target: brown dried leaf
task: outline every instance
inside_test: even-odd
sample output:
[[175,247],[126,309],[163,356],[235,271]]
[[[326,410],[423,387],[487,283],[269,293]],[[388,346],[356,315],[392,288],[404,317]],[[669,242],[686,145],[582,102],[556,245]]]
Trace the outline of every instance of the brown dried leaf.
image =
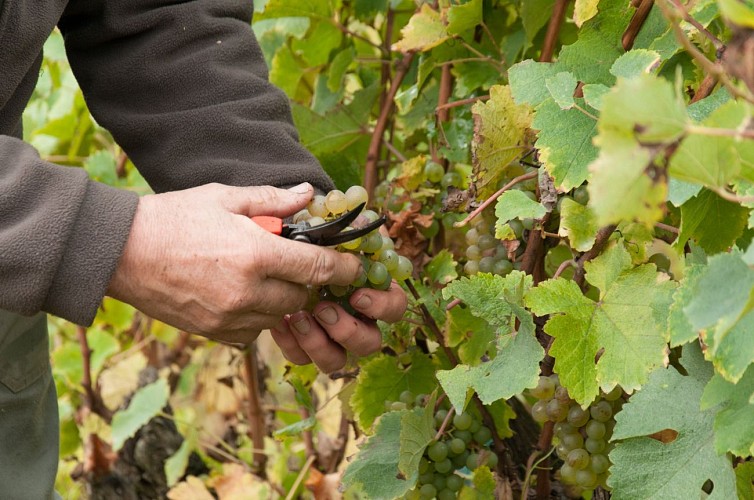
[[188,476],[185,481],[178,483],[167,493],[167,498],[170,500],[214,500],[214,498],[200,479],[194,476]]
[[339,490],[339,486],[341,478],[340,473],[323,474],[315,468],[311,467],[308,477],[305,483],[306,488],[313,492],[315,500],[338,500],[342,499],[342,495]]

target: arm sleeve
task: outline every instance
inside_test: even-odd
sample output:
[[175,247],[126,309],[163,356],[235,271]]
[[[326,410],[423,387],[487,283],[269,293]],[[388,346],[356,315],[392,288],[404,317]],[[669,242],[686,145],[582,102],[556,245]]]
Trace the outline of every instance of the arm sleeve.
[[312,155],[299,143],[286,95],[268,82],[266,65],[250,25],[253,8],[252,0],[72,0],[59,25],[64,34],[69,60],[95,118],[109,130],[156,192],[182,189],[212,182],[234,185],[264,185],[287,186],[306,181],[325,191],[332,189],[332,182]]
[[32,147],[18,139],[0,134],[0,284],[0,308],[27,315],[45,311],[83,325],[91,324],[108,285],[128,236],[138,199],[136,195],[91,181],[84,170],[58,166],[42,161]]

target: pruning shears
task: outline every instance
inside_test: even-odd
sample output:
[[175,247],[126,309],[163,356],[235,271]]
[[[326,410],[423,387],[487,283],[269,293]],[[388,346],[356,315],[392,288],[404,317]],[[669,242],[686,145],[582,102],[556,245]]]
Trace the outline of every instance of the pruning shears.
[[333,246],[347,242],[368,234],[378,228],[386,222],[386,218],[383,214],[379,219],[360,228],[344,231],[359,215],[367,203],[363,203],[333,220],[317,226],[312,226],[307,222],[288,224],[279,218],[270,216],[254,216],[251,220],[267,231],[295,241],[305,242],[321,246]]

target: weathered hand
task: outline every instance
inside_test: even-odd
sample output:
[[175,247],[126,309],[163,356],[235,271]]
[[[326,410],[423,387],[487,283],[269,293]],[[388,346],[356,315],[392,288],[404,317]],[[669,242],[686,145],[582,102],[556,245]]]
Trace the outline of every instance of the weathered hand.
[[358,319],[348,313],[338,305],[330,302],[321,302],[313,309],[313,315],[303,310],[287,316],[271,331],[273,338],[280,347],[288,360],[296,364],[307,364],[313,361],[323,372],[330,373],[345,366],[347,351],[359,356],[364,356],[377,351],[381,346],[381,334],[375,323],[377,319],[392,323],[401,319],[406,309],[407,303],[406,295],[397,283],[393,282],[387,291],[361,289],[354,293],[350,300],[351,306],[365,317],[370,319]]
[[277,325],[284,315],[301,309],[309,299],[306,285],[336,284],[348,285],[362,270],[358,258],[329,249],[285,239],[267,232],[250,220],[256,215],[288,216],[305,207],[313,193],[312,186],[305,184],[286,190],[269,187],[235,187],[213,184],[187,190],[141,197],[130,235],[108,290],[108,295],[133,305],[148,315],[184,330],[230,343],[248,343],[255,339],[259,331]]

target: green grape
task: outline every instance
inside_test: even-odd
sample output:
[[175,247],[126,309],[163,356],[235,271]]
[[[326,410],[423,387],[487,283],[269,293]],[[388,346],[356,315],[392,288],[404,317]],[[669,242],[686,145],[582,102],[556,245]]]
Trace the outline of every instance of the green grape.
[[561,401],[557,399],[551,399],[547,404],[546,411],[548,418],[554,422],[559,422],[565,420],[568,414],[569,408],[567,403],[565,404]]
[[479,272],[479,262],[474,260],[469,260],[464,266],[464,272],[465,274],[470,276],[475,275]]
[[422,407],[425,405],[427,396],[426,394],[420,394],[415,397],[414,403],[416,407]]
[[357,288],[361,288],[365,286],[368,280],[366,270],[362,269],[361,273],[357,278],[352,284],[353,287]]
[[440,182],[445,174],[445,171],[442,165],[432,161],[428,161],[424,168],[424,174],[428,181],[432,183],[436,183]]
[[451,471],[453,468],[452,462],[448,457],[443,460],[435,463],[434,466],[436,471],[441,474],[445,474]]
[[559,443],[556,447],[556,453],[559,458],[564,461],[566,460],[567,456],[570,451],[566,446],[561,443]]
[[452,171],[445,174],[441,179],[440,183],[443,188],[447,188],[451,186],[456,187],[460,187],[462,182],[462,178],[460,174]]
[[581,487],[587,489],[594,489],[597,485],[597,477],[595,473],[590,469],[583,469],[576,472],[576,484]]
[[466,232],[465,236],[465,240],[468,246],[469,245],[476,245],[479,239],[479,233],[477,229],[475,228],[471,228]]
[[562,386],[558,386],[555,392],[554,399],[555,399],[567,405],[571,403],[571,399],[566,388]]
[[398,356],[398,360],[400,364],[404,367],[410,366],[412,362],[412,357],[410,353],[406,351],[402,353]]
[[590,409],[591,415],[593,419],[602,422],[607,422],[613,416],[612,407],[609,402],[605,401],[601,401],[596,404],[592,405]]
[[436,426],[439,428],[442,424],[447,416],[448,412],[447,410],[443,409],[439,409],[435,414],[434,418]]
[[466,462],[470,453],[467,449],[464,452],[452,458],[452,460],[453,464],[456,469],[462,468],[466,466]]
[[562,206],[563,200],[568,199],[574,200],[573,199],[573,198],[569,196],[565,195],[559,198],[556,206],[556,210],[554,210],[558,213],[562,213]]
[[435,462],[439,462],[445,460],[448,454],[448,447],[443,441],[439,441],[432,444],[428,449],[428,453],[429,458]]
[[548,377],[544,376],[540,376],[538,380],[537,386],[529,391],[532,396],[540,400],[548,400],[552,398],[555,392],[555,383]]
[[325,200],[325,205],[328,211],[334,215],[338,215],[346,211],[348,206],[346,195],[341,191],[336,189],[331,191],[326,195]]
[[371,210],[365,210],[361,212],[360,217],[367,221],[366,224],[368,224],[376,221],[379,219],[379,215],[375,212]]
[[591,456],[590,469],[596,474],[601,474],[605,472],[609,469],[610,465],[609,459],[603,454],[593,454]]
[[392,281],[388,275],[388,279],[386,279],[383,283],[377,284],[373,284],[372,287],[374,289],[384,291],[389,289],[392,283]]
[[593,454],[597,454],[601,453],[605,451],[606,445],[606,440],[602,439],[587,438],[584,443],[584,448],[588,451]]
[[472,434],[476,432],[480,429],[482,424],[480,420],[476,418],[473,418],[470,426],[468,429]]
[[316,217],[325,218],[329,213],[325,201],[325,196],[321,195],[315,195],[309,203],[307,208],[311,216]]
[[479,264],[479,271],[485,273],[490,273],[493,271],[495,264],[494,257],[487,256],[480,259]]
[[578,405],[574,405],[569,409],[567,419],[568,423],[575,427],[581,427],[589,421],[590,415],[588,411],[584,410]]
[[458,497],[457,496],[455,492],[449,489],[442,489],[437,495],[437,500],[454,500]]
[[434,218],[430,226],[426,227],[419,225],[416,226],[417,230],[428,240],[433,238],[439,233],[440,227],[439,222]]
[[508,224],[511,228],[516,238],[517,239],[521,239],[523,232],[523,228],[524,230],[522,223],[517,219],[516,219],[509,221]]
[[571,450],[584,447],[584,440],[580,433],[576,433],[561,435],[560,438],[561,443],[570,451]]
[[560,473],[561,481],[565,483],[572,484],[576,483],[576,476],[577,470],[572,467],[565,462],[560,469]]
[[390,408],[391,411],[396,411],[405,410],[406,408],[406,404],[402,402],[392,402]]
[[430,464],[428,460],[426,458],[422,457],[420,460],[418,470],[419,474],[425,474],[430,468]]
[[454,435],[456,438],[460,439],[467,445],[473,440],[473,436],[471,432],[467,431],[456,431],[455,430]]
[[454,437],[449,443],[449,447],[451,452],[456,455],[461,455],[466,448],[467,443],[458,437]]
[[446,486],[446,480],[444,474],[436,473],[432,484],[435,486],[436,490],[439,491],[445,488]]
[[365,253],[377,253],[382,247],[382,237],[378,232],[373,232],[368,235],[363,237],[362,238],[363,242],[362,243],[361,250]]
[[490,234],[482,234],[479,238],[477,244],[482,251],[492,249],[496,247],[498,243],[494,236]]
[[387,401],[387,399],[384,403],[384,407],[386,411],[390,411],[391,410],[391,406],[393,402],[391,401]]
[[509,261],[504,259],[496,262],[493,269],[493,273],[500,276],[506,276],[511,273],[513,269],[513,264]]
[[450,474],[446,479],[446,487],[450,490],[455,492],[460,491],[464,484],[464,479],[459,476],[454,474]]
[[526,218],[521,221],[521,222],[523,229],[528,230],[530,231],[534,229],[534,219],[530,218]]
[[430,484],[424,484],[420,489],[420,493],[422,497],[429,499],[431,499],[435,497],[437,493],[437,491],[434,485]]
[[401,281],[409,278],[413,271],[413,266],[410,260],[403,256],[399,256],[398,266],[393,273],[393,278],[399,281]]
[[394,250],[394,243],[393,241],[390,237],[382,235],[382,245],[381,250],[384,251],[389,249],[390,250]]
[[410,391],[406,390],[401,393],[399,397],[399,400],[407,405],[409,405],[413,404],[414,400],[414,396]]
[[465,412],[460,414],[456,414],[453,419],[453,424],[457,430],[468,430],[473,422],[473,419],[471,415]]
[[347,295],[349,291],[349,287],[332,284],[333,285],[328,285],[328,288],[334,297],[343,297]]
[[[341,243],[341,247],[345,249],[350,251],[354,251],[358,250],[362,243],[362,237],[358,237],[348,241]],[[345,230],[348,231],[354,229],[349,227]]]
[[573,190],[573,200],[582,205],[587,205],[589,200],[589,195],[587,187],[584,185],[577,188]]
[[[352,210],[361,204],[368,202],[368,194],[365,188],[359,185],[355,185],[348,188],[345,194],[347,202],[347,210]],[[386,185],[384,191],[382,194],[383,198],[387,193],[388,187]]]
[[398,264],[399,256],[394,250],[388,249],[384,249],[380,254],[379,261],[384,264],[388,271],[392,272],[396,269]]
[[[434,480],[435,474],[432,472],[426,472],[419,475],[418,482],[423,485],[426,484],[432,484]],[[429,463],[428,466],[429,468]]]
[[479,460],[478,462],[479,457],[477,453],[470,453],[467,459],[466,464],[467,468],[472,471],[479,467]]
[[560,422],[555,424],[554,429],[554,434],[569,434],[578,432],[577,428],[576,428],[567,422]]
[[547,401],[537,401],[532,407],[531,413],[533,419],[537,422],[542,423],[546,422],[550,419],[547,414]]
[[615,401],[622,397],[623,393],[623,389],[619,386],[615,386],[611,391],[607,393],[603,396],[605,400],[610,401]]
[[303,222],[308,221],[312,216],[307,209],[303,209],[298,212],[293,216],[292,220],[294,224],[299,224]]
[[570,451],[567,456],[566,461],[569,465],[575,469],[584,469],[589,465],[590,459],[589,453],[584,449],[578,448]]
[[478,246],[476,245],[471,245],[467,247],[466,252],[466,257],[470,260],[477,260],[481,259],[482,253]]
[[590,420],[586,425],[585,431],[588,437],[595,439],[600,439],[604,437],[606,433],[606,427],[605,423],[594,420]]
[[368,278],[369,282],[376,284],[380,284],[384,282],[389,279],[389,274],[387,269],[385,265],[380,262],[374,262],[370,267],[368,274]]
[[490,451],[487,455],[485,462],[485,463],[489,468],[494,469],[497,465],[499,460],[498,456],[494,453]]
[[314,216],[308,220],[308,224],[312,227],[314,227],[322,225],[326,223],[325,219],[319,216]]
[[474,440],[476,442],[483,445],[487,443],[492,437],[492,433],[490,429],[486,426],[482,426],[478,431],[473,434]]

